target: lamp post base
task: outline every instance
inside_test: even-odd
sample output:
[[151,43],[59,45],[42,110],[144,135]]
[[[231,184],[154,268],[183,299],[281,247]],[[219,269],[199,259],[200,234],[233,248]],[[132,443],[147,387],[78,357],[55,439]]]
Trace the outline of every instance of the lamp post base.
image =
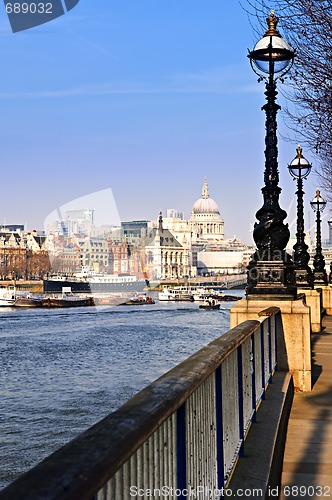
[[298,300],[285,300],[280,301],[278,297],[274,297],[274,299],[268,300],[240,300],[230,309],[230,329],[247,320],[257,320],[258,314],[263,310],[270,307],[278,307],[281,311],[281,319],[277,321],[282,323],[282,329],[279,333],[277,341],[278,345],[278,370],[284,370],[290,372],[293,377],[295,387],[301,391],[311,391],[311,357],[310,334],[310,310],[309,306],[304,304],[303,298]]
[[[271,300],[271,298],[277,298],[280,300],[289,300],[297,298],[297,289],[294,280],[295,276],[294,275],[293,264],[289,264],[282,261],[258,261],[253,268],[249,269],[249,277],[247,291],[247,299],[252,300]],[[253,275],[256,276],[252,279]]]
[[297,287],[308,289],[313,289],[313,277],[312,273],[304,269],[296,269],[295,272],[295,282]]
[[328,283],[328,280],[327,275],[325,271],[314,270],[313,273],[314,286],[325,285],[329,284]]

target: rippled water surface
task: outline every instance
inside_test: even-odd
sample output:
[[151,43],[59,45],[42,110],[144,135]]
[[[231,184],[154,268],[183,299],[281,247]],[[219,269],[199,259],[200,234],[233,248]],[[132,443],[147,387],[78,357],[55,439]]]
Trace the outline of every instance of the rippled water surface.
[[81,308],[66,310],[23,310],[7,308],[0,308],[0,365],[1,369],[0,388],[1,399],[0,426],[0,488],[59,447],[124,403],[128,398],[181,361],[229,329],[229,309],[235,303],[224,303],[220,311],[199,311],[197,303],[158,303],[154,305],[125,307]]

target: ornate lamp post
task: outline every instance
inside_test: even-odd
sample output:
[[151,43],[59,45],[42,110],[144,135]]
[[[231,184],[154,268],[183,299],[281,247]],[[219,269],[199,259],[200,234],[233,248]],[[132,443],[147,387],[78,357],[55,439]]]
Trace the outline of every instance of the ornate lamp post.
[[248,55],[253,70],[260,77],[258,81],[265,80],[266,86],[265,96],[267,102],[262,108],[266,114],[265,160],[264,185],[262,189],[264,203],[262,207],[255,215],[259,222],[255,223],[253,235],[257,248],[248,267],[248,279],[247,294],[248,298],[255,298],[258,294],[264,297],[277,295],[288,299],[296,296],[294,265],[290,257],[285,250],[290,235],[288,225],[283,223],[288,214],[279,207],[279,197],[281,190],[279,186],[277,134],[277,111],[281,108],[276,102],[277,91],[276,86],[276,81],[284,76],[292,66],[294,56],[294,52],[289,45],[281,36],[276,28],[278,19],[272,10],[270,15],[267,19],[268,29],[263,37]]
[[326,201],[322,198],[320,194],[320,190],[316,190],[316,195],[310,203],[312,208],[316,213],[316,253],[313,259],[313,265],[314,269],[313,273],[314,277],[314,285],[327,285],[328,283],[327,274],[325,268],[325,261],[322,253],[321,240],[321,219],[320,215],[326,207]]
[[295,181],[297,179],[297,231],[296,235],[297,239],[296,243],[293,248],[294,250],[294,257],[293,257],[295,268],[296,284],[298,287],[311,288],[313,287],[313,276],[312,271],[308,264],[310,259],[310,256],[308,252],[308,246],[305,242],[303,197],[304,193],[303,188],[303,180],[307,178],[310,173],[312,166],[302,155],[302,148],[298,144],[297,154],[293,161],[288,166],[289,171]]

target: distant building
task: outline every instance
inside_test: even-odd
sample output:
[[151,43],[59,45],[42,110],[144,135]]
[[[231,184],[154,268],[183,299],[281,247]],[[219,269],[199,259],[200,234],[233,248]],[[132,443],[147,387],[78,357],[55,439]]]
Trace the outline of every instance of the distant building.
[[91,234],[90,232],[91,237],[104,238],[113,237],[113,236],[118,239],[120,238],[121,228],[117,226],[114,226],[110,224],[104,224],[99,227],[93,226],[91,229]]
[[94,225],[94,215],[95,209],[86,208],[84,209],[69,210],[65,212],[65,220],[79,221],[83,221],[86,220],[90,225]]
[[206,177],[205,176],[202,191],[202,196],[194,203],[188,223],[191,229],[191,254],[192,274],[196,270],[198,275],[216,275],[239,274],[245,272],[246,267],[254,252],[253,248],[243,244],[235,236],[231,239],[225,240],[224,233],[224,222],[221,217],[218,205],[210,196]]
[[25,228],[24,225],[25,224],[12,224],[8,225],[7,224],[3,225],[0,225],[0,231],[16,232],[23,233]]
[[145,270],[149,279],[155,280],[169,278],[174,278],[189,275],[189,248],[183,246],[171,232],[170,230],[163,227],[163,222],[162,215],[160,212],[158,227],[151,230],[146,239],[144,248],[145,252],[144,260],[145,262]]
[[192,235],[190,222],[183,219],[183,217],[175,217],[176,213],[179,215],[183,215],[178,212],[174,212],[174,216],[163,218],[163,227],[171,232],[171,233],[181,245],[185,253],[188,254],[188,272],[185,273],[185,275],[194,276],[196,275],[196,269],[193,261],[192,246]]
[[179,210],[171,208],[173,209],[168,208],[170,209],[166,209],[166,218],[172,218],[183,219],[183,213],[178,211]]
[[13,279],[24,276],[27,265],[27,254],[25,242],[20,230],[10,231],[5,228],[0,229],[0,276],[2,280],[8,278]]
[[210,274],[216,275],[239,274],[243,273],[249,261],[250,257],[254,252],[252,248],[248,253],[248,247],[235,238],[235,239],[224,241],[223,245],[214,246],[210,245],[197,253],[197,271],[199,275]]
[[[147,237],[145,250],[145,267],[154,278],[174,278],[182,276],[192,276],[208,274],[232,274],[243,273],[255,249],[243,244],[235,236],[225,241],[224,234],[224,224],[217,204],[210,196],[206,177],[205,176],[202,189],[202,196],[194,203],[189,220],[185,220],[182,213],[173,208],[166,211],[167,217],[159,217],[159,221],[153,221],[155,228]],[[173,248],[161,248],[166,240],[163,233],[168,230],[168,246],[172,238]],[[178,259],[182,259],[181,264]]]
[[51,234],[55,235],[59,235],[64,234],[64,222],[58,219],[55,219],[55,220],[47,224],[46,232],[49,236]]
[[91,231],[94,226],[94,215],[95,209],[86,208],[84,209],[70,210],[65,212],[65,219],[66,220],[62,221],[63,234],[67,236],[78,235],[90,235]]
[[110,255],[109,246],[107,240],[100,238],[92,238],[88,236],[78,238],[77,241],[80,249],[81,265],[85,267],[94,267],[96,271],[104,271],[108,268],[109,264],[109,259]]
[[209,191],[207,181],[205,176],[202,191],[202,197],[196,201],[192,209],[191,215],[189,220],[191,228],[193,244],[215,244],[222,243],[224,239],[224,222],[221,218],[218,206],[214,200],[209,195]]
[[139,220],[137,221],[129,221],[121,222],[121,232],[125,239],[129,242],[133,242],[145,238],[148,232],[149,228],[149,220]]
[[43,233],[39,233],[35,230],[26,234],[26,247],[33,252],[38,253],[41,251],[47,251],[47,239],[45,234]]
[[128,273],[129,269],[128,256],[128,244],[124,241],[116,241],[108,240],[109,260],[109,270],[111,274],[119,274]]
[[67,273],[72,273],[81,270],[81,257],[80,248],[76,238],[64,236],[63,234],[48,234],[46,242],[46,247],[50,260],[52,272]]

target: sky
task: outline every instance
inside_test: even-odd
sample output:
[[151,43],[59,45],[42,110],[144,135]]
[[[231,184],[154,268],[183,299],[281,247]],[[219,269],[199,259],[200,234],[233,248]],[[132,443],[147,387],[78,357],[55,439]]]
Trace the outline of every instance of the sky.
[[[248,48],[252,49],[257,40],[246,14],[237,0],[80,0],[77,6],[63,16],[46,24],[13,34],[4,7],[0,7],[0,44],[1,66],[0,97],[0,159],[1,171],[0,222],[5,224],[26,223],[28,229],[43,229],[47,215],[73,200],[109,190],[113,196],[121,220],[156,219],[160,210],[175,208],[189,217],[193,204],[201,195],[203,180],[206,175],[211,197],[216,201],[225,224],[225,237],[237,236],[245,243],[252,243],[252,228],[257,210],[262,206],[265,118],[261,108],[264,103],[264,83],[258,83],[247,58]],[[288,212],[291,232],[295,233],[295,184],[288,172],[287,165],[296,155],[297,140],[288,143],[279,137],[280,206]],[[314,224],[314,215],[309,206],[318,185],[318,178],[312,172],[305,184],[305,210],[306,228]],[[280,112],[277,126],[281,132],[285,129]],[[315,158],[302,152],[314,164]],[[328,234],[323,222],[323,238]],[[279,93],[278,101],[282,106],[282,97]]]

